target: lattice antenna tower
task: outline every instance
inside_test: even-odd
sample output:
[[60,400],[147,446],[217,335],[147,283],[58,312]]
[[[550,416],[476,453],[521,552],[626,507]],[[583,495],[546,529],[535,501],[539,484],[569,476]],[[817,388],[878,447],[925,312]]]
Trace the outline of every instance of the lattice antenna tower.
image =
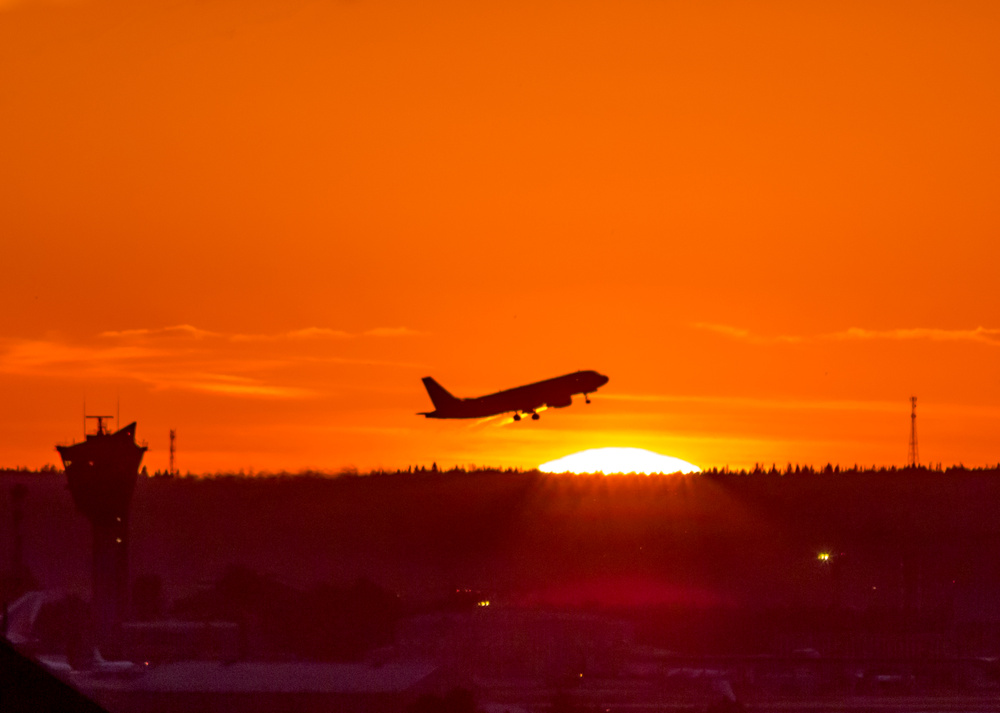
[[911,403],[911,427],[909,443],[908,464],[911,467],[919,467],[919,458],[916,425],[916,409],[917,397],[911,395],[910,399]]
[[174,473],[175,442],[176,431],[174,429],[170,429],[169,434],[169,474],[173,475]]

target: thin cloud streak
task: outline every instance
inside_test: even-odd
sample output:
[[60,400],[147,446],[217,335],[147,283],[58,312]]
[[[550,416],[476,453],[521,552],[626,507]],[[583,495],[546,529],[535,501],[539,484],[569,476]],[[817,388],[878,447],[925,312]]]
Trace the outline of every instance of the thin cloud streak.
[[40,373],[48,368],[71,365],[75,368],[88,365],[110,365],[156,358],[163,356],[166,352],[136,346],[104,347],[97,348],[37,340],[7,340],[0,352],[0,372],[29,374]]
[[754,344],[781,343],[798,343],[804,341],[803,337],[782,335],[776,336],[765,336],[753,334],[747,330],[731,326],[711,323],[695,323],[693,326],[698,329],[711,332],[736,339],[747,341]]
[[331,328],[314,326],[273,334],[250,334],[217,332],[201,329],[189,324],[182,324],[158,328],[139,328],[123,330],[113,330],[101,332],[98,337],[113,339],[132,339],[178,337],[194,339],[206,339],[211,338],[236,342],[329,339],[353,339],[359,337],[396,337],[423,336],[424,333],[405,327],[378,327],[357,334]]
[[[96,344],[74,344],[56,340],[0,340],[0,373],[14,376],[79,380],[129,380],[141,383],[156,391],[177,389],[225,396],[303,399],[318,396],[320,392],[301,385],[289,384],[265,375],[307,363],[322,363],[415,368],[421,366],[377,359],[303,356],[294,352],[273,354],[266,358],[235,345],[239,340],[188,325],[177,325],[159,329],[141,329],[99,333]],[[339,336],[332,330],[309,329],[278,335],[287,339]],[[118,340],[109,345],[105,339]]]
[[186,382],[182,381],[176,381],[171,386],[188,390],[234,396],[249,396],[268,397],[286,399],[300,399],[313,396],[314,392],[304,389],[292,387],[273,386],[262,384],[242,384],[222,382],[217,383],[193,381]]
[[250,360],[246,361],[207,358],[192,360],[188,356],[137,347],[95,348],[40,341],[27,341],[9,344],[0,349],[0,374],[25,377],[102,380],[126,379],[142,383],[157,391],[175,389],[238,396],[261,396],[275,398],[305,398],[315,395],[312,391],[302,388],[268,384],[262,380],[246,376],[186,369],[185,366],[199,365],[238,371],[248,371],[279,368],[291,362]]
[[268,384],[259,379],[220,373],[141,371],[135,370],[115,375],[121,378],[128,378],[146,384],[154,391],[162,391],[179,390],[238,397],[261,397],[287,399],[303,399],[317,396],[317,392],[303,388]]
[[873,340],[877,339],[892,340],[902,340],[959,341],[965,341],[989,344],[993,346],[1000,346],[1000,329],[985,328],[980,326],[973,329],[965,330],[950,330],[931,328],[922,328],[900,329],[879,331],[854,328],[824,336],[823,338],[839,340]]
[[847,341],[890,340],[923,340],[943,342],[970,342],[987,344],[993,346],[1000,346],[1000,329],[980,327],[964,330],[952,330],[933,328],[906,328],[887,330],[874,330],[852,327],[843,331],[812,336],[777,335],[773,336],[754,334],[748,330],[728,325],[708,323],[694,323],[692,327],[753,344],[802,343],[823,340]]
[[185,324],[153,329],[143,328],[115,331],[102,331],[98,336],[106,338],[123,338],[180,335],[198,339],[209,337],[219,337],[224,335]]

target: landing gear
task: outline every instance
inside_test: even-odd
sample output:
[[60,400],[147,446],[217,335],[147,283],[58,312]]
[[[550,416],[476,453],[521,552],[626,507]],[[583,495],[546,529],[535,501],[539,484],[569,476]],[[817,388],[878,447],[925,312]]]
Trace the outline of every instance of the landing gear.
[[585,402],[586,404],[590,404],[591,402],[587,393],[584,393],[585,398]]
[[521,416],[519,413],[515,413],[512,420],[516,422],[521,420]]
[[536,421],[540,418],[539,414],[535,413],[532,413],[531,415],[531,419]]

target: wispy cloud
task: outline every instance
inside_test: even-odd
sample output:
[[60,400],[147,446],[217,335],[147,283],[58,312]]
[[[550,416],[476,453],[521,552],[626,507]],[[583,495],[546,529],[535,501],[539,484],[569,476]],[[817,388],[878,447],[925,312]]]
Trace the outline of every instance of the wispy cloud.
[[68,379],[110,380],[125,379],[143,383],[156,390],[179,389],[219,394],[279,398],[304,398],[314,394],[308,389],[271,383],[253,374],[273,371],[289,365],[289,360],[242,358],[212,352],[193,354],[185,350],[178,351],[137,345],[97,346],[65,343],[53,340],[4,340],[0,345],[0,374]]
[[378,327],[356,334],[343,330],[313,326],[284,332],[251,334],[215,332],[198,328],[188,324],[155,328],[140,328],[100,332],[99,337],[122,340],[142,340],[173,337],[200,340],[211,338],[234,342],[256,342],[292,340],[352,339],[358,337],[396,337],[419,336],[424,333],[405,327]]
[[218,333],[200,329],[188,324],[152,329],[144,328],[115,331],[105,331],[100,333],[99,337],[112,338],[156,337],[161,336],[183,336],[198,339],[223,336]]
[[727,325],[708,323],[697,323],[692,326],[698,329],[708,331],[728,337],[745,341],[756,344],[777,343],[798,343],[804,341],[804,337],[783,335],[771,336],[767,336],[754,334],[747,330]]
[[95,347],[40,340],[5,340],[0,346],[0,371],[15,372],[31,372],[53,367],[90,365],[94,367],[107,366],[150,359],[163,355],[162,351],[139,346]]
[[695,328],[754,344],[799,343],[821,340],[850,341],[897,340],[921,340],[945,342],[973,342],[987,344],[993,346],[1000,346],[1000,329],[977,327],[972,329],[954,330],[931,328],[906,328],[886,330],[873,330],[855,327],[838,332],[810,336],[766,335],[754,334],[748,330],[732,326],[706,323],[695,323]]
[[[129,380],[143,383],[155,390],[177,389],[228,396],[296,399],[316,397],[320,392],[310,386],[308,371],[298,367],[321,363],[362,365],[393,368],[415,366],[401,362],[370,357],[328,354],[327,342],[386,336],[408,336],[417,333],[407,328],[381,328],[358,334],[328,328],[312,327],[273,334],[250,335],[210,331],[186,324],[164,327],[105,331],[88,340],[48,339],[0,339],[0,374],[47,378],[101,380]],[[316,346],[306,348],[306,341]]]
[[231,396],[249,396],[291,399],[307,398],[316,394],[311,390],[295,387],[271,385],[253,379],[233,377],[229,375],[181,375],[160,379],[157,385],[160,388],[175,388]]
[[822,338],[840,340],[915,340],[946,341],[950,342],[963,341],[983,343],[995,346],[1000,346],[1000,329],[985,328],[980,326],[973,329],[961,330],[951,330],[931,328],[917,328],[886,330],[871,330],[860,328],[851,328],[844,331],[826,335]]

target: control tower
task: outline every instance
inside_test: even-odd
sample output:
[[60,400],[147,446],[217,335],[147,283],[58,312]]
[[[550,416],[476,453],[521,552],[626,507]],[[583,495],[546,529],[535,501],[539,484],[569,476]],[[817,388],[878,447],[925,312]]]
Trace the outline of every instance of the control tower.
[[70,492],[76,507],[91,522],[93,538],[92,605],[96,643],[113,653],[117,643],[120,625],[127,613],[129,579],[128,562],[128,518],[131,499],[136,485],[139,465],[147,448],[135,443],[135,422],[111,434],[104,428],[109,416],[86,416],[97,421],[96,433],[86,434],[83,442],[67,446],[56,446],[64,465]]

